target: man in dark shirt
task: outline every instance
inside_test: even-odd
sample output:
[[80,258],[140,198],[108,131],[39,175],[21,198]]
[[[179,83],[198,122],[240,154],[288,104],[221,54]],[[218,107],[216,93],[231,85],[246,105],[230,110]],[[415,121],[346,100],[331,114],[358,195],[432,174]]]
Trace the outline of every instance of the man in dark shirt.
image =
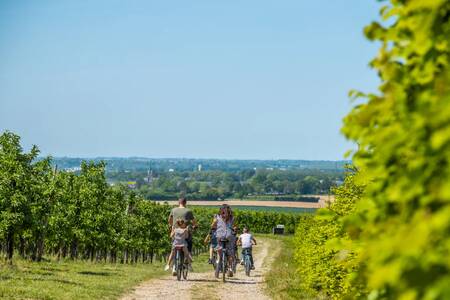
[[186,208],[187,201],[185,197],[180,197],[179,202],[179,206],[177,207],[172,209],[169,218],[168,222],[171,227],[177,227],[177,223],[173,221],[178,219],[182,219],[188,224],[189,232],[189,236],[187,240],[186,238],[188,250],[191,254],[192,250],[192,229],[195,229],[197,227],[197,223],[194,216],[193,212],[190,209]]

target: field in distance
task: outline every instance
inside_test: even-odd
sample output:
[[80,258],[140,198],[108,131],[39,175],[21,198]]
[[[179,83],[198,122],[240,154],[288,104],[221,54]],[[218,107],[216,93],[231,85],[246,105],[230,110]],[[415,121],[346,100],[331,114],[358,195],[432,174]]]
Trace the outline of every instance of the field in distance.
[[[334,200],[334,196],[330,195],[314,195],[312,196],[320,198],[317,203],[313,202],[286,201],[277,201],[255,200],[242,200],[236,199],[216,200],[212,201],[204,200],[196,200],[188,201],[188,205],[197,206],[208,206],[210,207],[219,206],[225,203],[231,206],[256,207],[274,207],[297,208],[311,208],[315,209],[324,207],[327,202],[331,202]],[[163,203],[167,202],[170,205],[177,205],[179,201],[158,201],[156,202]]]

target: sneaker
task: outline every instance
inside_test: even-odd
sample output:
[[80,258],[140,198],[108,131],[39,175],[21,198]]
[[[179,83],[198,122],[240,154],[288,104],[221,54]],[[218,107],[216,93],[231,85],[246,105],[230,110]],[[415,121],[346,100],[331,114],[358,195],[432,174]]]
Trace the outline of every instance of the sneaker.
[[188,264],[188,268],[189,272],[194,272],[191,264]]
[[208,259],[207,263],[208,261],[208,264],[212,264],[212,259]]
[[164,271],[168,271],[170,267],[169,265],[166,265],[164,269]]
[[233,273],[230,269],[228,272],[228,277],[233,277]]
[[255,268],[253,264],[251,267],[251,270],[255,270]]
[[244,265],[244,260],[241,260],[240,263],[240,265]]

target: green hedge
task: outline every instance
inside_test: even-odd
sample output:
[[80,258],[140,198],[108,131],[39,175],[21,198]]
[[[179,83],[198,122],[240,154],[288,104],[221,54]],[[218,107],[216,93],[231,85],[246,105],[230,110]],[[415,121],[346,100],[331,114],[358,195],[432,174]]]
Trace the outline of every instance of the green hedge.
[[[300,274],[304,279],[304,284],[314,295],[323,294],[336,299],[346,298],[391,299],[450,299],[450,70],[450,2],[446,0],[420,0],[402,1],[392,0],[381,11],[382,19],[392,19],[384,25],[374,22],[364,30],[370,40],[380,41],[382,45],[377,57],[370,64],[377,70],[381,79],[380,94],[364,94],[353,91],[352,96],[366,98],[365,102],[356,106],[345,119],[344,135],[359,145],[353,156],[353,162],[358,171],[352,179],[354,184],[345,185],[331,207],[319,213],[318,217],[311,219],[309,226],[301,222],[297,234],[297,258]],[[366,185],[364,193],[359,198],[352,188]],[[335,205],[342,205],[343,211],[337,210]]]

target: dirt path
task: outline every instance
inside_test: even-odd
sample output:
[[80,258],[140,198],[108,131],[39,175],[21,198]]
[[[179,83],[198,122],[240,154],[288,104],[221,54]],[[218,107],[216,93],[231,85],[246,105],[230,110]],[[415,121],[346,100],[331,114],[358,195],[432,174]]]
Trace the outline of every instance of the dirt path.
[[258,239],[258,246],[254,247],[254,254],[256,270],[252,271],[251,276],[246,276],[242,266],[238,266],[237,274],[224,283],[214,277],[213,271],[202,273],[190,273],[188,277],[188,281],[177,281],[173,276],[167,276],[159,279],[155,279],[145,282],[134,289],[131,294],[124,296],[121,300],[148,299],[162,299],[166,300],[173,299],[252,299],[269,299],[264,292],[264,275],[268,270],[270,265],[279,249],[275,241],[268,239]]

